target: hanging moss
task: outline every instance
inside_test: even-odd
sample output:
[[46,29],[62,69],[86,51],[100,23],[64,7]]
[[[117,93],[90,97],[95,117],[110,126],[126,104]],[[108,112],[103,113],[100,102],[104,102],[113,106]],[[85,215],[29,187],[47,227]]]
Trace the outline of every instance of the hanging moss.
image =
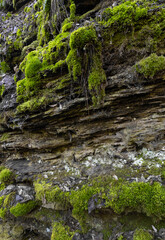
[[105,88],[106,76],[104,71],[102,67],[101,50],[101,45],[98,41],[95,29],[92,27],[82,27],[71,33],[70,39],[70,43],[69,44],[71,49],[66,59],[70,76],[73,76],[73,80],[77,81],[80,76],[81,76],[81,78],[85,79],[86,83],[83,85],[88,85],[88,89],[91,95],[92,95],[93,103],[96,104],[100,103],[101,99],[103,99],[103,98],[105,94]]
[[73,0],[71,0],[70,9],[70,20],[73,21],[75,20],[76,8],[76,6]]

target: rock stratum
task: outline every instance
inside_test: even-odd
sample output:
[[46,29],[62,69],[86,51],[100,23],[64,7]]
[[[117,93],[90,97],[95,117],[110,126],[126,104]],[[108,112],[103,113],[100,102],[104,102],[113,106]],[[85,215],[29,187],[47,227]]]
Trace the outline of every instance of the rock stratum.
[[0,0],[0,185],[0,239],[19,240],[47,240],[136,240],[165,239],[165,55],[165,0],[148,1],[134,0],[122,1],[50,0],[29,1],[25,0]]

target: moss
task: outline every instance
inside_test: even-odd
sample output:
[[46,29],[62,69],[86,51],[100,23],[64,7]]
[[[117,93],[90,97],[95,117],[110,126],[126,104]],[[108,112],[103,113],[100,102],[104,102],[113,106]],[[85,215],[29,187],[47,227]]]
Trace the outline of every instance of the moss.
[[7,209],[1,208],[0,211],[0,218],[5,219],[6,213],[7,213]]
[[20,37],[22,33],[20,29],[18,29],[16,34],[18,38],[19,37]]
[[28,54],[26,64],[25,70],[25,74],[26,78],[31,78],[35,76],[41,68],[42,66],[42,64],[38,57],[36,55],[35,56],[33,52],[32,52]]
[[73,21],[75,20],[76,8],[76,6],[73,0],[72,0],[70,6],[70,20]]
[[31,212],[38,204],[36,201],[29,201],[25,203],[20,204],[22,203],[18,203],[17,205],[10,208],[10,213],[16,217],[23,216]]
[[62,32],[66,32],[70,30],[72,27],[74,23],[73,22],[69,22],[65,24],[62,26]]
[[8,72],[10,69],[10,68],[6,62],[5,61],[1,61],[3,62],[0,62],[0,71],[4,73]]
[[10,181],[13,177],[13,173],[8,169],[3,169],[0,173],[0,180],[2,183],[6,183]]
[[9,133],[5,133],[1,136],[0,140],[1,142],[6,141],[9,137],[10,136]]
[[34,51],[30,52],[21,64],[20,67],[25,73],[25,79],[21,80],[17,82],[17,101],[19,102],[23,100],[27,100],[27,99],[35,94],[40,86],[40,78],[39,71],[41,70],[42,64],[38,56],[38,52],[37,51]]
[[154,53],[148,57],[143,59],[138,63],[135,66],[137,72],[144,75],[145,78],[152,78],[159,72],[165,70],[165,57],[163,56],[158,56]]
[[148,234],[150,233],[143,229],[137,229],[134,234],[133,236],[133,240],[145,240],[143,239],[148,240],[152,240],[153,238],[154,237],[150,234]]
[[[102,67],[101,50],[101,45],[98,41],[95,29],[94,28],[90,26],[91,27],[82,27],[71,33],[70,39],[70,43],[69,44],[71,49],[66,59],[70,76],[73,76],[73,81],[77,81],[79,77],[83,78],[85,82],[84,86],[88,84],[88,89],[93,98],[93,103],[98,104],[103,98],[105,94],[105,88],[106,76],[104,71]],[[86,89],[84,88],[84,92],[86,92]]]
[[75,233],[76,232],[71,232],[68,226],[63,226],[62,223],[56,222],[55,222],[53,226],[53,232],[52,230],[51,240],[71,240],[73,237]]
[[103,19],[102,23],[107,26],[111,26],[117,29],[117,31],[126,29],[126,28],[130,27],[132,28],[136,23],[137,25],[140,19],[145,19],[145,16],[146,18],[148,12],[148,8],[146,6],[140,5],[138,7],[137,2],[139,1],[127,1],[123,3],[122,3],[117,6],[116,6],[113,8],[108,8],[102,12],[102,19]]
[[0,87],[0,96],[2,97],[5,90],[5,85],[3,83]]
[[68,198],[67,193],[63,192],[58,186],[53,186],[49,183],[45,183],[44,181],[42,182],[36,182],[34,183],[36,195],[36,199],[42,201],[44,199],[45,199],[47,203],[56,203],[56,202],[61,204],[61,206],[66,207],[68,206]]
[[93,27],[81,27],[79,28],[73,32],[71,34],[70,38],[70,42],[69,44],[71,49],[82,49],[84,48],[86,44],[95,44],[97,41],[97,37],[96,32]]
[[39,109],[42,109],[45,105],[46,100],[45,97],[40,97],[42,98],[33,98],[21,104],[17,107],[17,112],[15,113],[19,114],[25,112],[33,112]]

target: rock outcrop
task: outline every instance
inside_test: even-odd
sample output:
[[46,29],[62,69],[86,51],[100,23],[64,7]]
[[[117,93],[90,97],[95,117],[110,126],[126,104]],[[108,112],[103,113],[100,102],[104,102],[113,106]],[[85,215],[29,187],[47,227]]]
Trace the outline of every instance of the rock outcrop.
[[111,240],[131,239],[136,240],[165,239],[165,165],[165,44],[164,40],[165,6],[164,1],[143,1],[139,0],[131,1],[59,1],[55,0],[49,1],[11,1],[5,0],[0,3],[0,139],[0,239],[10,239],[15,240],[36,239]]

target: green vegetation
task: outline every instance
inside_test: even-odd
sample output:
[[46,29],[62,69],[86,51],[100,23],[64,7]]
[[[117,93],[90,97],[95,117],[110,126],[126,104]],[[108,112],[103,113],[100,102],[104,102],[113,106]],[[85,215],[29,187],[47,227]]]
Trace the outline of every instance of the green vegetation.
[[33,96],[38,89],[40,85],[40,79],[39,72],[42,66],[42,64],[38,56],[36,51],[31,51],[33,52],[30,52],[21,64],[20,67],[25,73],[25,79],[21,80],[17,82],[17,101],[19,102],[23,100],[23,99],[27,99],[29,97]]
[[2,97],[5,90],[5,85],[3,83],[0,87],[0,96]]
[[36,199],[42,201],[44,199],[45,199],[47,203],[57,203],[61,204],[62,207],[67,208],[65,207],[69,206],[68,200],[67,193],[65,193],[57,186],[51,186],[53,185],[49,183],[45,183],[43,180],[42,182],[38,182],[34,183],[36,194]]
[[70,9],[70,20],[73,21],[75,20],[76,8],[76,6],[73,0],[71,0]]
[[6,62],[5,61],[1,61],[3,62],[0,62],[0,71],[3,73],[5,73],[9,71],[10,69],[10,68]]
[[152,240],[153,238],[154,237],[145,230],[143,229],[136,229],[136,230],[133,236],[133,240]]
[[0,176],[0,182],[3,183],[7,183],[12,180],[13,176],[13,173],[8,169],[3,169],[2,171],[1,169]]
[[17,114],[19,114],[25,112],[31,112],[35,111],[39,109],[41,109],[45,106],[46,98],[44,97],[40,97],[42,98],[33,98],[21,104],[17,107]]
[[[86,79],[88,84],[88,88],[90,92],[93,97],[93,103],[97,104],[101,102],[100,101],[104,96],[104,91],[106,79],[106,76],[104,71],[102,67],[101,54],[101,46],[98,41],[95,29],[91,26],[89,27],[81,27],[73,32],[71,34],[70,38],[70,42],[69,44],[71,49],[66,59],[70,76],[73,76],[73,80],[77,81],[80,76],[84,73],[84,79]],[[93,61],[91,60],[93,57]],[[86,91],[86,89],[83,90]]]
[[138,63],[135,65],[136,69],[137,72],[144,75],[145,78],[152,78],[159,72],[165,70],[165,57],[163,56],[158,56],[154,53],[148,57],[143,59]]
[[18,203],[17,205],[10,208],[10,213],[16,217],[23,216],[29,213],[38,205],[36,201],[29,201],[25,203],[20,204],[22,203]]
[[75,233],[76,232],[71,232],[68,226],[63,226],[62,223],[56,222],[55,222],[53,226],[53,230],[51,238],[51,240],[71,240],[73,237]]
[[131,27],[131,28],[136,24],[138,24],[138,21],[141,19],[145,19],[145,16],[146,18],[148,12],[148,8],[142,4],[138,6],[137,3],[139,1],[127,1],[113,8],[107,8],[102,14],[103,21],[102,23],[108,26],[111,26],[118,29],[123,30],[129,27]]

